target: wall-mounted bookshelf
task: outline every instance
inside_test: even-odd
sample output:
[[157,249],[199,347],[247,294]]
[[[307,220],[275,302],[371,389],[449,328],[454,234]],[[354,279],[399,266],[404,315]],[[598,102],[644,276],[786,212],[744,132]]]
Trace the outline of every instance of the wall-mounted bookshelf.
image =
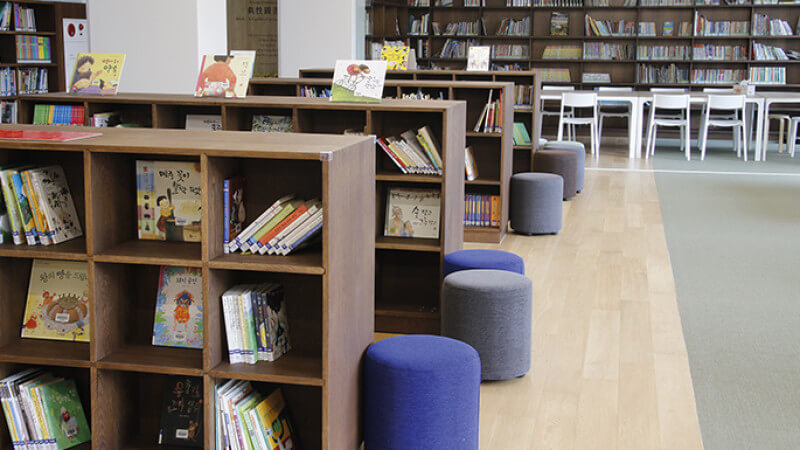
[[[465,6],[464,0],[454,0],[445,7],[435,0],[423,2],[431,6],[409,6],[409,2],[374,0],[367,6],[368,28],[366,39],[367,55],[373,44],[400,40],[416,50],[420,67],[439,69],[463,69],[467,63],[464,56],[442,55],[442,49],[448,40],[451,46],[468,41],[477,45],[514,45],[526,48],[523,56],[492,58],[496,69],[541,70],[560,73],[560,81],[588,90],[599,84],[582,81],[582,73],[609,73],[612,85],[634,86],[643,89],[653,86],[681,86],[698,88],[732,83],[752,75],[766,88],[800,87],[800,59],[778,60],[761,60],[752,48],[758,44],[778,47],[788,54],[800,51],[800,34],[797,29],[800,12],[800,3],[739,2],[683,0],[616,0],[604,1],[576,0],[571,2],[486,0],[482,6]],[[735,60],[692,58],[695,46],[721,46],[744,47],[745,53]],[[477,35],[444,35],[447,24],[462,21],[478,22],[481,26]],[[531,34],[510,36],[500,34],[508,20],[530,22]],[[407,34],[409,18],[427,14],[430,25],[423,33],[412,35]],[[566,18],[566,35],[551,35],[551,18],[554,13]],[[650,59],[651,53],[646,51],[640,55],[636,51],[650,47],[668,47],[674,49],[658,60]],[[726,22],[748,23],[742,26],[724,26]],[[782,33],[777,19],[785,22]],[[567,4],[579,6],[551,6],[556,4]],[[572,56],[552,58],[554,54]],[[435,22],[441,34],[436,34]]]
[[[463,239],[467,242],[479,242],[500,243],[506,234],[508,219],[509,185],[511,173],[531,171],[531,145],[515,146],[512,134],[513,120],[514,84],[506,82],[427,80],[402,80],[388,79],[384,84],[384,98],[401,98],[408,96],[426,98],[467,101],[466,145],[472,148],[479,174],[476,180],[465,180],[465,194],[499,196],[501,208],[498,225],[486,227],[466,226]],[[331,86],[331,80],[323,78],[253,78],[250,83],[250,93],[254,95],[286,95],[309,96],[322,93]],[[491,93],[494,100],[503,98],[502,132],[490,133],[473,131]],[[533,123],[529,122],[524,125],[530,134]]]
[[[280,386],[292,414],[298,447],[320,449],[357,448],[360,444],[360,364],[363,353],[373,339],[373,309],[375,168],[373,139],[363,137],[162,130],[105,129],[101,137],[63,143],[22,141],[0,143],[0,165],[16,162],[63,165],[86,237],[46,247],[0,244],[0,377],[34,365],[45,365],[60,375],[75,378],[87,416],[91,415],[92,441],[76,448],[157,448],[165,376],[173,374],[204,377],[204,413],[205,449],[215,447],[214,385],[225,379],[248,380],[265,391]],[[290,256],[235,256],[223,254],[223,180],[233,175],[243,175],[250,186],[246,207],[249,221],[285,192],[320,195],[325,213],[321,244]],[[202,240],[195,243],[137,240],[135,159],[139,158],[194,161],[200,164],[202,180]],[[89,280],[91,343],[19,338],[33,258],[86,261],[89,267]],[[254,365],[229,363],[220,295],[235,283],[272,280],[285,286],[292,350],[275,362],[262,361]],[[174,264],[201,268],[203,281],[203,349],[150,346],[151,342],[159,265]],[[0,425],[0,449],[12,448],[7,424]],[[54,129],[50,127],[15,126],[30,129]]]
[[[21,96],[19,112],[19,123],[32,123],[35,104],[84,106],[86,124],[94,113],[115,111],[120,113],[123,122],[144,127],[185,129],[187,114],[208,114],[221,116],[223,130],[250,131],[254,115],[278,115],[292,118],[295,132],[338,134],[353,131],[380,136],[396,136],[410,129],[429,126],[441,145],[444,167],[443,176],[405,174],[375,146],[375,175],[376,203],[374,243],[376,266],[375,304],[376,330],[390,332],[422,332],[439,333],[441,272],[444,255],[462,248],[464,239],[464,161],[466,105],[461,101],[405,100],[383,100],[380,104],[332,103],[326,98],[276,97],[251,96],[243,99],[199,98],[186,95],[122,94],[113,97],[77,96],[61,93]],[[439,188],[442,192],[439,239],[384,237],[385,199],[389,188],[394,186]]]

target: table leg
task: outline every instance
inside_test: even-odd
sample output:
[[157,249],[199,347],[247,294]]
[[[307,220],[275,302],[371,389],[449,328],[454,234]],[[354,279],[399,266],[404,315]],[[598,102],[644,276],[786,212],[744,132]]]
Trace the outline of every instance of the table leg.
[[638,124],[638,119],[636,103],[637,105],[638,101],[634,98],[630,98],[630,113],[628,124],[628,134],[629,154],[629,158],[634,159],[639,157],[636,152],[636,131]]
[[[757,107],[757,111],[755,143],[755,160],[760,161],[766,157],[766,146],[768,143],[768,131],[769,125],[767,117],[766,110],[768,107],[766,100],[762,98],[762,101],[756,103]],[[765,137],[765,132],[767,133]]]
[[636,126],[634,130],[634,134],[635,138],[634,143],[634,147],[632,150],[635,154],[637,158],[642,158],[641,152],[643,136],[642,135],[642,130],[644,121],[643,114],[644,104],[645,100],[641,98],[634,99],[635,107]]

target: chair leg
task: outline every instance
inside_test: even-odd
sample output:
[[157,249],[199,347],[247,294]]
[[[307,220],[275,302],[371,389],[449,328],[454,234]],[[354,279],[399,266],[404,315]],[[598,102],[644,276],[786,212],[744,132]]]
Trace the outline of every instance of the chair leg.
[[599,123],[597,133],[598,142],[601,141],[602,131],[603,129],[604,117],[602,114],[599,119]]
[[655,125],[654,124],[652,133],[651,150],[650,150],[651,156],[655,157],[654,156],[656,146],[657,136],[657,125]]
[[701,142],[700,148],[701,154],[701,161],[704,160],[706,154],[707,144],[708,126],[708,122],[704,121],[703,125],[700,132],[701,132],[702,137],[700,138]]
[[734,126],[733,135],[735,146],[737,153],[737,157],[741,157],[741,142],[740,137],[741,135],[735,127]]
[[792,120],[790,123],[789,130],[787,136],[788,144],[787,142],[789,152],[791,157],[793,158],[795,154],[796,141],[797,137],[797,122]]
[[564,127],[563,121],[563,117],[560,116],[559,119],[557,136],[557,140],[560,141],[562,140],[563,134],[563,125]]
[[689,123],[687,121],[686,126],[682,126],[682,130],[685,127],[685,131],[686,139],[683,143],[685,150],[685,155],[687,160],[691,160],[691,132]]
[[649,122],[647,129],[646,141],[645,152],[645,159],[648,159],[650,155],[651,147],[652,132],[653,124]]
[[747,157],[748,149],[748,142],[746,128],[743,124],[743,126],[741,126],[742,141],[744,156],[744,160],[748,162],[748,155]]
[[599,144],[600,144],[598,136],[599,132],[597,123],[593,121],[590,125],[591,140],[590,144],[593,149],[595,156],[599,158]]
[[778,153],[783,153],[784,149],[784,139],[785,123],[785,119],[781,118],[780,120],[779,118],[779,146]]

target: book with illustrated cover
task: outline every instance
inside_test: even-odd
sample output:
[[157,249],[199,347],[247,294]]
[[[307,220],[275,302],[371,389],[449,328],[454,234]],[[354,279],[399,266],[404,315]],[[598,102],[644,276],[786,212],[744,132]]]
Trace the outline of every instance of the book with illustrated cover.
[[153,330],[153,345],[192,348],[203,348],[203,330],[202,307],[203,300],[202,279],[202,272],[200,268],[196,268],[173,266],[161,266],[160,271]]
[[291,116],[263,115],[254,115],[252,123],[251,131],[266,132],[293,132],[293,121]]
[[200,242],[201,232],[201,179],[199,162],[169,161],[150,161],[136,160],[138,222],[138,239]]
[[177,445],[203,448],[204,444],[203,427],[204,420],[203,415],[204,408],[203,393],[203,379],[199,377],[183,376],[166,376],[164,385],[161,420],[158,443],[162,445]]
[[68,379],[51,384],[47,384],[37,388],[43,400],[45,407],[43,413],[48,429],[54,434],[57,450],[68,449],[89,441],[91,437],[91,433],[74,380]]
[[674,32],[674,22],[668,21],[663,23],[663,35],[666,36],[673,36]]
[[284,398],[280,389],[276,389],[255,407],[256,414],[260,427],[264,434],[267,442],[268,448],[282,450],[290,450],[296,448],[293,439],[294,432]]
[[25,315],[22,319],[21,338],[30,338],[89,342],[90,330],[90,322],[89,318],[91,309],[89,302],[88,263],[78,261],[63,261],[34,259],[30,277]]
[[550,36],[567,36],[569,29],[569,15],[566,13],[556,12],[552,12],[550,20]]
[[439,239],[439,233],[441,198],[440,190],[413,188],[399,188],[393,187],[388,189],[387,196],[384,236],[388,236]]
[[405,45],[397,45],[385,44],[382,49],[381,54],[381,60],[387,62],[386,70],[393,71],[404,71],[408,70],[409,54],[410,48]]
[[246,97],[249,81],[252,74],[255,59],[253,54],[245,52],[232,55],[204,55],[201,62],[201,66],[195,88],[194,95],[198,97],[213,97],[242,98]]
[[241,176],[223,180],[223,249],[224,253],[230,253],[229,244],[242,230],[246,219],[245,202],[245,178]]
[[12,235],[12,228],[10,219],[9,212],[5,204],[4,197],[0,194],[0,244],[10,243],[13,242]]
[[11,232],[11,241],[16,245],[22,245],[25,241],[24,229],[22,225],[21,212],[13,188],[13,183],[11,177],[11,173],[17,167],[11,166],[0,167],[0,187],[6,208],[7,215],[7,219],[9,223]]
[[50,233],[51,243],[58,244],[84,235],[83,234],[78,214],[62,166],[55,165],[28,170],[34,190],[37,194],[39,206],[43,211]]
[[25,238],[28,245],[35,245],[39,243],[38,233],[35,222],[34,211],[28,193],[23,184],[22,178],[19,171],[12,169],[10,173],[15,199],[19,206],[21,221],[22,231],[24,231]]
[[29,171],[20,171],[20,177],[27,196],[30,202],[30,206],[33,216],[37,234],[40,244],[46,246],[51,244],[50,231],[42,208],[39,199],[39,195],[34,189],[30,176]]
[[468,61],[466,69],[468,71],[489,71],[490,63],[491,46],[470,46],[468,49]]
[[335,65],[331,99],[332,102],[350,102],[379,103],[383,95],[383,89],[387,68],[387,61],[361,60],[337,60]]
[[76,57],[75,68],[70,80],[68,92],[75,94],[90,95],[115,95],[117,92],[125,60],[125,54],[95,53],[79,53]]

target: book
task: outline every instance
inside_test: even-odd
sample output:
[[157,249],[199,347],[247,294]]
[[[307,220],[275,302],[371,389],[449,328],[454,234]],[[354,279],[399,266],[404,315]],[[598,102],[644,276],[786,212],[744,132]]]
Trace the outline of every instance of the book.
[[7,166],[5,167],[0,167],[0,187],[2,191],[4,202],[6,206],[7,218],[10,225],[12,242],[16,245],[21,245],[25,243],[24,230],[22,224],[21,210],[15,196],[13,188],[13,183],[11,179],[11,173],[13,166]]
[[222,130],[222,119],[221,115],[186,114],[185,123],[186,121],[185,130],[201,130],[218,131]]
[[203,299],[202,272],[200,268],[196,268],[173,266],[162,266],[160,270],[153,330],[153,345],[189,348],[203,348],[203,326],[202,311]]
[[525,126],[524,123],[518,122],[514,123],[513,133],[515,145],[522,146],[531,144],[531,139]]
[[290,201],[295,197],[292,193],[278,199],[255,220],[248,225],[245,229],[230,242],[229,246],[231,253],[243,247],[247,240],[278,212],[281,209],[282,205]]
[[82,236],[83,232],[78,214],[62,167],[58,165],[43,167],[28,170],[35,190],[38,196],[40,206],[43,210],[50,232],[50,238],[53,243],[58,244]]
[[10,173],[11,181],[13,188],[14,196],[18,204],[21,215],[22,230],[25,234],[26,242],[30,245],[36,245],[40,242],[38,236],[38,231],[35,222],[34,211],[27,191],[24,187],[20,171],[11,169]]
[[253,71],[255,57],[250,53],[237,54],[227,55],[206,55],[202,57],[198,78],[195,86],[194,95],[198,97],[227,97],[242,98],[246,97],[249,81]]
[[102,136],[102,133],[90,132],[78,132],[35,130],[20,130],[2,129],[0,132],[0,140],[28,140],[51,141],[63,142],[88,138]]
[[387,68],[387,61],[345,60],[337,60],[335,65],[333,81],[331,91],[331,102],[352,102],[379,103],[383,95],[383,89]]
[[145,240],[158,240],[199,242],[201,235],[201,179],[199,162],[173,161],[156,161],[136,160],[138,223],[138,238]]
[[88,263],[79,261],[63,261],[34,259],[31,271],[25,313],[22,319],[21,338],[29,338],[89,342],[90,330],[90,306],[88,278]]
[[381,51],[381,60],[386,62],[386,70],[391,71],[408,71],[409,54],[410,50],[408,46],[404,45],[396,45],[384,44],[384,45]]
[[288,413],[285,401],[280,389],[275,389],[270,395],[255,407],[260,428],[266,436],[268,448],[273,449],[287,450],[295,448],[294,440],[293,436],[294,432]]
[[13,242],[12,235],[13,231],[9,214],[8,208],[6,207],[4,197],[0,194],[0,244],[11,243]]
[[550,35],[555,36],[567,36],[569,29],[569,15],[566,13],[559,12],[553,11],[555,12],[551,12],[550,23]]
[[88,95],[115,95],[118,90],[125,59],[125,54],[98,53],[79,53],[76,57],[75,68],[70,80],[68,92],[75,94]]
[[291,116],[263,115],[254,115],[253,118],[251,131],[266,132],[293,132],[293,121]]
[[30,202],[30,206],[37,232],[39,241],[42,245],[46,246],[51,244],[51,231],[48,225],[43,208],[40,204],[41,189],[35,191],[30,175],[30,170],[21,171],[19,175],[22,181],[23,187]]
[[490,63],[491,46],[470,46],[468,49],[468,60],[466,70],[469,71],[489,71]]
[[204,420],[203,381],[202,377],[180,376],[165,376],[158,444],[163,445],[177,445],[202,448],[204,444],[203,426]]
[[500,196],[494,195],[466,194],[464,198],[465,200],[464,226],[481,227],[499,227],[501,209]]
[[674,22],[668,21],[663,22],[663,27],[662,32],[663,36],[673,36],[674,32]]
[[237,285],[225,291],[222,296],[223,311],[230,364],[242,363],[255,364],[259,361],[275,361],[290,350],[289,329],[283,286],[275,283]]
[[43,399],[44,408],[42,412],[46,421],[48,430],[53,433],[56,443],[56,448],[60,450],[73,447],[89,441],[91,437],[91,433],[74,380],[66,379],[51,384],[47,384],[37,388]]
[[424,238],[439,239],[439,231],[441,199],[441,191],[434,189],[412,188],[404,188],[390,187],[387,192],[387,196],[385,217],[384,236]]
[[96,127],[112,127],[116,126],[121,125],[121,112],[104,112],[102,113],[96,113],[91,116],[90,121],[90,125]]
[[241,176],[223,180],[223,253],[230,253],[229,245],[231,240],[235,238],[242,230],[246,219],[245,200],[245,189],[246,185],[245,178]]
[[474,155],[471,147],[465,147],[465,163],[466,179],[469,181],[473,181],[477,179],[479,175],[477,167],[475,163]]

